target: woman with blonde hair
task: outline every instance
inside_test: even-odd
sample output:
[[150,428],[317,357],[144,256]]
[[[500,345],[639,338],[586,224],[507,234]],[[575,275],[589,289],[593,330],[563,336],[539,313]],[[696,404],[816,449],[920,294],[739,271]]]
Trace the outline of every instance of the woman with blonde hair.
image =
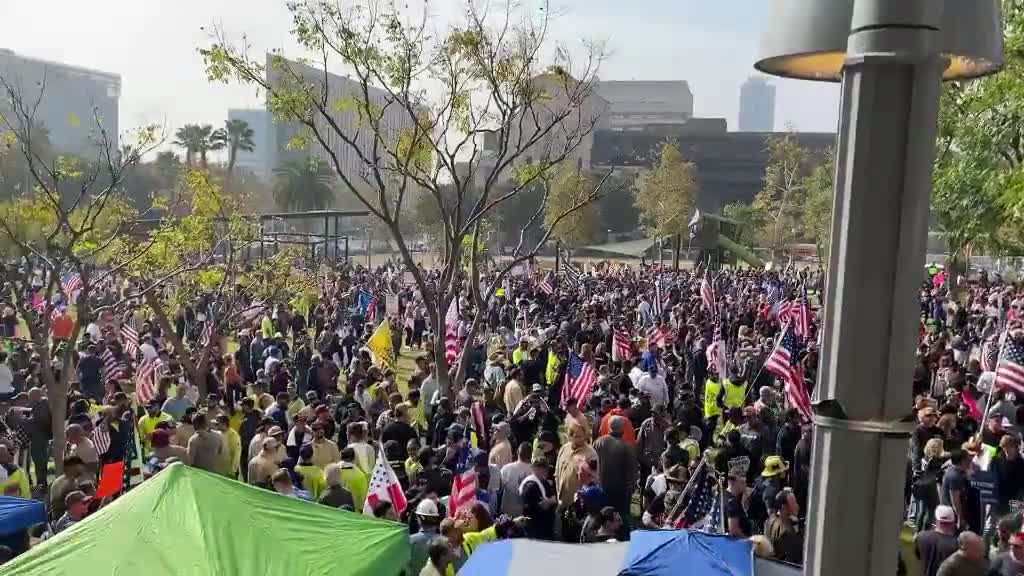
[[943,473],[943,465],[950,454],[945,452],[943,438],[932,438],[925,444],[922,461],[918,471],[914,475],[911,486],[912,494],[916,502],[915,523],[918,531],[927,530],[933,523],[935,510],[939,503],[938,485]]

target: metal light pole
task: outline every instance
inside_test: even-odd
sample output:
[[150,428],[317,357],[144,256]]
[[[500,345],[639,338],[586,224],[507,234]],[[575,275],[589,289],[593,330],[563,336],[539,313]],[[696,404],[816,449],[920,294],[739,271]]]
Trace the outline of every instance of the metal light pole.
[[763,41],[765,57],[755,67],[770,74],[804,79],[842,81],[841,111],[836,153],[835,194],[822,346],[817,388],[818,400],[833,399],[844,408],[844,416],[815,418],[804,574],[827,576],[877,576],[895,573],[901,523],[907,439],[902,427],[889,424],[909,412],[917,316],[915,297],[925,253],[932,168],[941,80],[980,76],[997,70],[1002,61],[998,0],[776,0],[772,27]]

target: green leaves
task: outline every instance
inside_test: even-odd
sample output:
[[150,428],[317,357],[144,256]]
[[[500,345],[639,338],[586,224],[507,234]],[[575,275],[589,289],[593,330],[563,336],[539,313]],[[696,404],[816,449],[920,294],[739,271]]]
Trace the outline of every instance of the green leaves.
[[676,142],[666,140],[660,148],[657,161],[651,171],[638,178],[633,187],[634,202],[640,213],[641,222],[649,234],[656,236],[670,236],[685,232],[693,209],[697,186],[696,179],[697,169],[694,163],[685,160]]

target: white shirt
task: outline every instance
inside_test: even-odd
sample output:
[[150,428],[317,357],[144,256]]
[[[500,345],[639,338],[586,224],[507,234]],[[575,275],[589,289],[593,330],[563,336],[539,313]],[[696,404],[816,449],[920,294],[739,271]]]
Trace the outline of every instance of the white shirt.
[[13,385],[14,376],[9,367],[5,364],[0,364],[0,394],[10,395],[15,392]]
[[501,506],[501,513],[507,514],[511,517],[516,517],[522,515],[523,507],[522,500],[519,492],[519,488],[524,479],[531,474],[531,465],[517,460],[502,467],[500,474],[501,478],[501,484],[503,492]]
[[141,344],[140,350],[144,360],[151,360],[156,359],[158,355],[157,351],[153,345],[148,342]]
[[647,393],[651,399],[652,405],[662,404],[667,405],[669,397],[666,381],[659,372],[653,376],[645,372],[640,377],[637,383],[638,390],[642,393]]

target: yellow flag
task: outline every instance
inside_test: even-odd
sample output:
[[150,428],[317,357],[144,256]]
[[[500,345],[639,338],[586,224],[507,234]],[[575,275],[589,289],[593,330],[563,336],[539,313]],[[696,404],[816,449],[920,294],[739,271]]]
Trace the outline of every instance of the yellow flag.
[[392,337],[390,327],[388,322],[385,318],[377,328],[369,339],[366,344],[367,347],[373,355],[375,361],[379,366],[393,369],[397,369],[392,343]]

